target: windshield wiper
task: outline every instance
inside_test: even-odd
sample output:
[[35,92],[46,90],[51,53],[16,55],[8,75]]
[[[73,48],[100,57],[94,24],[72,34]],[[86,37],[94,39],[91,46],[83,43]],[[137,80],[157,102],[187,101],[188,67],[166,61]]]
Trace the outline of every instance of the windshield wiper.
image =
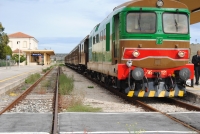
[[176,30],[178,33],[178,26],[179,18],[179,14],[178,9],[176,9],[178,22],[177,21],[175,18],[174,16],[174,18]]
[[142,8],[140,8],[140,11],[138,21],[138,25],[141,32],[141,28],[140,24],[141,20],[141,14]]
[[177,19],[174,20],[175,22],[176,31],[178,32],[178,24],[176,20]]

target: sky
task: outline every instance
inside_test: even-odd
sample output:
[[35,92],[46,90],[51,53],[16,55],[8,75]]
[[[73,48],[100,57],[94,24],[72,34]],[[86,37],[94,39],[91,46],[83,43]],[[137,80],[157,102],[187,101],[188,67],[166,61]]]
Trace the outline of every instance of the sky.
[[[90,33],[92,29],[112,12],[113,8],[129,0],[0,0],[0,21],[5,28],[5,33],[10,34],[18,32],[22,32],[26,34],[30,35],[36,38],[39,42],[38,49],[53,49],[57,53],[68,53],[86,36]],[[191,25],[191,43],[200,43],[200,23]]]

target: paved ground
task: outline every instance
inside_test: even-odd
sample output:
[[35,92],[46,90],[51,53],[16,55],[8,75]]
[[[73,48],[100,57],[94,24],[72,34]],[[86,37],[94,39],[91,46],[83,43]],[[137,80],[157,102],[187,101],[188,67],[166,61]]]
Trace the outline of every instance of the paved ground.
[[[194,133],[194,132],[177,123],[158,113],[145,113],[138,112],[134,113],[63,113],[59,114],[59,125],[60,133],[63,134],[81,134],[85,133],[106,134],[118,134],[137,133],[160,134],[185,134]],[[185,117],[186,119],[186,115],[182,115]],[[200,115],[199,113],[198,116]]]
[[43,66],[37,65],[39,66],[20,66],[20,69],[18,66],[8,67],[9,68],[4,67],[0,67],[0,95],[9,90],[10,89],[11,89],[17,86],[21,83],[25,81],[23,80],[28,76],[33,73],[40,72],[42,71],[42,68],[46,68],[49,66]]
[[0,67],[0,73],[1,73],[0,78],[0,82],[1,84],[3,80],[8,79],[14,76],[24,75],[22,74],[32,71],[41,69],[46,67],[48,66],[43,66],[37,65],[39,66],[20,66],[20,68],[17,66],[13,66],[6,69],[5,67]]
[[192,92],[198,95],[200,95],[200,85],[196,86],[196,85],[193,87],[189,87],[185,88],[188,89],[186,90]]
[[169,114],[178,119],[183,121],[192,126],[198,129],[199,131],[200,129],[200,112],[192,112],[194,113],[188,112],[190,113],[186,112],[182,112],[184,113],[169,113]]
[[0,134],[5,133],[9,133],[13,132],[18,133],[29,133],[31,132],[50,133],[52,126],[52,113],[37,114],[33,113],[12,113],[14,114],[8,113],[10,114],[4,114],[0,116]]
[[[59,133],[62,134],[128,134],[132,133],[134,134],[138,133],[159,134],[189,134],[194,132],[177,123],[158,113],[145,113],[134,113],[63,113],[59,114]],[[12,113],[0,115],[0,134],[12,133],[19,134],[29,133],[33,134],[39,133],[41,134],[50,133],[52,120],[52,113],[37,114],[29,113],[18,113],[10,114]],[[171,113],[169,114],[177,118],[185,121],[191,125],[196,126],[199,130],[200,124],[199,120],[200,113]]]

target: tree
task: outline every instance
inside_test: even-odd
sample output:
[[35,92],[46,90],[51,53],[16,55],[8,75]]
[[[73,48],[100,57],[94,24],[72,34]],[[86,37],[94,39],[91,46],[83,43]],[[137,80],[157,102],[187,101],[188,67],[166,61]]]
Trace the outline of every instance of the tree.
[[[12,57],[12,61],[13,60],[18,63],[19,63],[19,55],[18,54],[14,54]],[[20,58],[20,63],[21,63],[26,60],[26,56],[25,58],[24,55],[21,55]]]
[[6,57],[6,55],[12,55],[12,50],[11,49],[7,44],[9,43],[9,39],[6,33],[4,33],[5,28],[3,27],[1,23],[0,24],[0,59],[5,59]]

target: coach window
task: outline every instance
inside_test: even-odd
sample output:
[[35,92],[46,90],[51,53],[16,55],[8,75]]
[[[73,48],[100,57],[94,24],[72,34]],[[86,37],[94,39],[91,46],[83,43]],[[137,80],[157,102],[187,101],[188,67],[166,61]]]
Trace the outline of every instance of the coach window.
[[102,32],[102,40],[104,40],[104,29]]
[[188,34],[189,29],[188,16],[186,14],[174,13],[164,13],[163,16],[163,25],[164,33],[175,33],[184,34]]
[[102,35],[101,39],[103,42],[103,31],[101,32],[102,34],[100,35]]
[[101,41],[103,41],[103,31],[101,31]]
[[100,41],[102,41],[102,30],[100,33]]
[[137,12],[135,13],[128,13],[127,16],[127,23],[126,21],[127,25],[125,26],[127,26],[126,29],[128,33],[155,33],[156,29],[156,15],[157,14],[153,13]]
[[104,37],[103,37],[105,41],[106,37],[106,29],[104,29]]
[[82,43],[82,50],[82,52],[84,48],[83,47],[84,47]]
[[95,43],[95,35],[93,38],[93,46]]
[[99,43],[99,34],[97,34],[96,37],[96,43]]

